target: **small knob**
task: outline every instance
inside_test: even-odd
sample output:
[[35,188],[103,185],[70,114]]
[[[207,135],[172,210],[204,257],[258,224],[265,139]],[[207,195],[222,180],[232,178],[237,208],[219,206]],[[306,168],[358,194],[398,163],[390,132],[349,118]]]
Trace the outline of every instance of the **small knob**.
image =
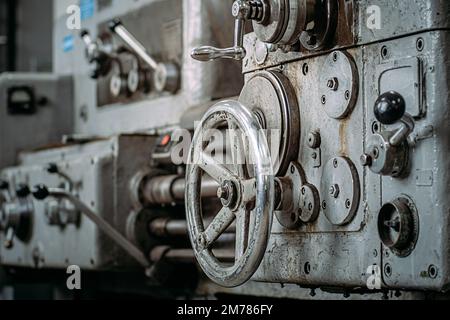
[[406,104],[403,96],[398,93],[394,91],[390,91],[381,95],[377,100],[375,104],[374,110],[375,116],[379,122],[385,125],[390,125],[394,124],[400,120],[405,115],[406,109]]
[[8,190],[9,188],[9,183],[5,180],[0,180],[0,190]]
[[89,36],[90,34],[88,30],[84,29],[80,32],[80,37],[83,38],[86,36]]
[[29,187],[27,185],[21,184],[17,187],[16,192],[17,197],[22,198],[24,198],[31,194]]
[[59,169],[57,165],[58,164],[53,163],[49,163],[46,168],[46,171],[51,174],[55,174],[59,173]]
[[38,185],[33,188],[32,193],[35,199],[41,201],[46,199],[50,194],[49,190],[48,189],[45,185]]

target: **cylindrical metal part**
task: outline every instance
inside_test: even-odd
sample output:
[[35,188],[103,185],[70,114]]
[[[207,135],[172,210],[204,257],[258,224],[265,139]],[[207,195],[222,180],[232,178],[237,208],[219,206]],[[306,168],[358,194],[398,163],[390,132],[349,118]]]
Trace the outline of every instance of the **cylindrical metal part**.
[[149,54],[143,45],[120,23],[117,23],[111,28],[113,32],[115,32],[134,52],[150,66],[153,70],[157,70],[158,64]]
[[[180,237],[188,235],[187,230],[187,224],[186,220],[173,220],[169,218],[159,218],[161,219],[156,219],[151,222],[149,226],[150,233],[160,237]],[[235,232],[235,224],[233,223],[226,232],[229,233]]]
[[[153,178],[146,182],[142,189],[143,195],[142,195],[146,202],[150,204],[169,204],[184,200],[185,192],[185,179],[176,175],[170,176],[162,176]],[[217,191],[219,187],[217,182],[210,178],[204,178],[202,182],[202,197],[209,198],[217,196]]]
[[[155,247],[152,251],[150,255],[152,260],[157,259],[166,259],[164,260],[180,263],[192,263],[196,261],[194,255],[193,249],[173,249],[165,247]],[[235,258],[233,250],[227,249],[221,249],[219,250],[214,250],[214,255],[220,260],[224,262],[234,262]],[[162,256],[160,252],[165,252]],[[152,262],[158,262],[157,260]]]

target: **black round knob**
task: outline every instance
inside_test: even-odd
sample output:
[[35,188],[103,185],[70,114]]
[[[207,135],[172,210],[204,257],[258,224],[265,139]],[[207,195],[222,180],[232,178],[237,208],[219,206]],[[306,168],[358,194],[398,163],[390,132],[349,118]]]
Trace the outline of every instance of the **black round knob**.
[[58,168],[57,164],[53,163],[49,163],[46,168],[47,172],[51,174],[57,174],[59,172],[59,168]]
[[406,111],[406,104],[403,96],[398,93],[394,91],[390,91],[381,95],[377,100],[375,104],[374,110],[375,116],[379,122],[385,125],[391,125],[399,121],[404,115]]
[[5,180],[0,180],[0,190],[8,190],[9,188],[9,183]]
[[29,187],[28,186],[24,184],[20,184],[16,189],[16,193],[17,197],[22,198],[24,198],[31,194]]
[[80,36],[82,38],[90,34],[88,30],[84,29],[82,31],[81,29]]
[[46,199],[50,194],[48,188],[44,185],[38,185],[33,188],[32,193],[35,199],[41,201]]

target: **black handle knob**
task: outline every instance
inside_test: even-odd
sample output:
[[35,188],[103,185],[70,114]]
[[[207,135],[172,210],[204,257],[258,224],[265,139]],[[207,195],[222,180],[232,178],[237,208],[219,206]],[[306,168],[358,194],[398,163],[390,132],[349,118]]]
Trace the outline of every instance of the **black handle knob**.
[[89,36],[90,34],[90,32],[88,30],[84,29],[82,31],[81,29],[80,36],[82,38],[86,36]]
[[59,171],[58,165],[54,163],[49,163],[46,168],[46,171],[51,174],[57,174]]
[[381,95],[377,100],[375,104],[374,110],[375,116],[379,122],[385,125],[390,125],[394,124],[400,120],[405,114],[406,110],[406,103],[402,95],[394,91],[390,91]]
[[0,180],[0,190],[8,190],[9,188],[9,183],[5,180]]
[[33,188],[32,193],[35,199],[41,201],[46,199],[50,194],[48,188],[44,185],[40,184],[42,185],[38,185]]
[[31,194],[29,187],[28,186],[24,184],[20,184],[16,189],[16,193],[17,197],[22,198],[24,198]]

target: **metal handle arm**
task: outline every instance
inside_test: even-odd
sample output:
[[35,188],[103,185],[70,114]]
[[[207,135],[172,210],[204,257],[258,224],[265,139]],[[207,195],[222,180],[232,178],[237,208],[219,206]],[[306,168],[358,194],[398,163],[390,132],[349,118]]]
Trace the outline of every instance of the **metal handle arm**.
[[62,198],[69,200],[76,208],[78,210],[91,220],[102,231],[114,241],[144,267],[149,267],[150,264],[144,253],[115,229],[75,196],[64,189],[54,188],[48,188],[42,185],[34,187],[33,195],[36,199],[41,201],[49,197]]
[[115,34],[120,37],[122,41],[128,45],[154,72],[153,80],[156,90],[160,92],[166,91],[171,93],[175,93],[179,90],[180,74],[179,67],[172,63],[159,63],[151,57],[144,45],[140,42],[125,28],[120,20],[116,19],[110,22],[110,30]]
[[234,43],[233,47],[226,48],[222,49],[209,46],[205,46],[193,49],[191,53],[191,58],[204,62],[223,58],[228,59],[242,60],[246,55],[246,51],[243,46],[245,29],[245,24],[247,20],[263,21],[268,13],[268,6],[264,4],[264,0],[247,1],[249,0],[236,0],[233,5],[232,9],[232,13],[235,18],[234,37]]
[[125,28],[120,20],[114,19],[116,20],[111,21],[110,26],[110,30],[114,33],[134,51],[151,69],[155,71],[158,67],[158,63],[150,56],[146,48]]

